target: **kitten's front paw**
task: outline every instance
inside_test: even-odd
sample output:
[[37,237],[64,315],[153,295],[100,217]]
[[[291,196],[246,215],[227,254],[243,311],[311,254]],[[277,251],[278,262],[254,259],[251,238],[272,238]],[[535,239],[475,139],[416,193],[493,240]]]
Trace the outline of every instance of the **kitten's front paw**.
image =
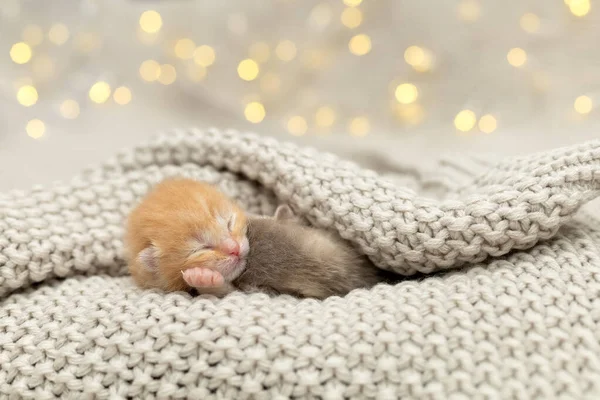
[[215,270],[207,268],[199,267],[193,267],[195,268],[190,268],[182,272],[183,279],[188,285],[194,288],[200,289],[205,288],[213,288],[223,286],[225,280],[222,274]]

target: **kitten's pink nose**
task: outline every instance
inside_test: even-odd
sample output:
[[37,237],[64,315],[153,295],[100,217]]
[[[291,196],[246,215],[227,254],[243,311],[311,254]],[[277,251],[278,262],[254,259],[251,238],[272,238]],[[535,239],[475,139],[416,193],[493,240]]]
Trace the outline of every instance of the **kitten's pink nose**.
[[238,242],[233,239],[226,239],[223,243],[223,251],[230,255],[239,256],[240,252],[240,246]]

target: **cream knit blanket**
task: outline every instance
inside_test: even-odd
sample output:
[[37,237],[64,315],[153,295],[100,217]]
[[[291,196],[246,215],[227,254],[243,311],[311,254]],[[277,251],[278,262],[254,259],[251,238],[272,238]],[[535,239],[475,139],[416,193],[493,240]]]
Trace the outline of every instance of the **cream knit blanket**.
[[[145,399],[273,399],[520,398],[600,398],[600,222],[593,207],[580,208],[600,191],[600,141],[505,161],[486,171],[466,170],[466,176],[480,173],[461,186],[437,183],[444,190],[440,200],[425,199],[423,180],[413,178],[415,191],[397,186],[398,176],[384,177],[333,156],[248,134],[212,131],[187,131],[170,134],[121,154],[106,164],[77,176],[70,184],[0,195],[0,398]],[[352,292],[348,296],[320,301],[237,293],[222,299],[145,291],[135,288],[123,263],[122,235],[125,215],[153,183],[177,174],[214,183],[252,212],[271,213],[278,201],[286,201],[318,227],[337,229],[343,237],[356,243],[377,265],[408,275],[441,271],[432,277]]]

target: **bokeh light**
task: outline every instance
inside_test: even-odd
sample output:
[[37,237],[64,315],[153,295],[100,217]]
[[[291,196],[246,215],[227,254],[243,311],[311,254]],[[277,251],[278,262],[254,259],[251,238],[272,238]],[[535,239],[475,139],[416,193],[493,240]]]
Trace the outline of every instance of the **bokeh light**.
[[44,122],[38,119],[32,119],[27,123],[26,128],[27,135],[35,139],[39,139],[40,138],[45,134],[45,130],[46,130]]
[[288,62],[292,60],[296,57],[297,51],[296,45],[292,41],[288,40],[284,40],[279,42],[275,49],[276,54],[279,59],[285,62]]
[[195,49],[193,56],[195,63],[203,67],[208,67],[212,65],[215,61],[216,57],[215,50],[210,46],[206,45],[202,45]]
[[157,61],[153,60],[145,60],[141,65],[139,69],[139,73],[143,80],[150,82],[157,81],[161,73],[161,69],[160,65]]
[[468,110],[463,110],[459,112],[456,116],[454,120],[454,125],[458,130],[463,132],[467,132],[474,128],[476,124],[477,120],[475,113],[473,111],[466,109]]
[[349,44],[349,49],[352,54],[359,56],[365,55],[370,52],[371,48],[371,41],[369,36],[365,34],[358,34],[350,39]]
[[479,19],[481,15],[481,6],[478,0],[462,0],[458,6],[458,15],[460,19],[466,22],[473,22]]
[[196,49],[196,45],[195,45],[194,41],[189,38],[182,38],[177,41],[174,48],[174,52],[177,57],[184,60],[188,60],[192,58]]
[[251,81],[257,78],[259,74],[259,66],[254,60],[250,59],[246,59],[241,61],[238,65],[237,71],[240,78],[246,81]]
[[54,24],[50,29],[48,35],[49,41],[54,44],[60,46],[67,42],[69,38],[70,34],[69,30],[67,26],[59,23],[60,24]]
[[79,116],[80,112],[80,107],[78,102],[72,99],[67,99],[61,103],[60,108],[60,112],[62,116],[66,119],[75,119]]
[[326,3],[322,3],[316,5],[311,11],[309,18],[309,24],[313,29],[322,30],[327,27],[330,23],[332,18],[332,13],[330,5]]
[[591,98],[587,96],[583,95],[578,97],[577,98],[574,103],[574,108],[577,113],[582,114],[586,114],[590,113],[593,107],[593,103]]
[[572,14],[578,17],[582,17],[587,15],[590,11],[591,7],[591,4],[589,0],[569,0],[568,5],[569,8]]
[[417,87],[414,85],[409,83],[405,83],[397,86],[395,90],[395,97],[398,102],[402,104],[408,104],[412,103],[417,100],[419,93]]
[[154,33],[159,32],[161,28],[163,23],[161,15],[157,11],[149,10],[142,13],[139,20],[139,24],[142,30],[147,33]]
[[13,62],[20,64],[24,64],[30,61],[32,55],[32,51],[29,45],[23,42],[18,42],[13,45],[10,50],[10,56]]
[[125,105],[131,102],[132,98],[132,94],[130,89],[127,87],[123,86],[116,88],[113,94],[113,98],[116,103],[120,105]]
[[368,134],[370,129],[370,125],[369,121],[367,117],[362,116],[358,117],[352,119],[349,124],[348,129],[351,135],[360,137]]
[[247,104],[244,111],[244,114],[247,120],[252,123],[260,123],[265,118],[266,112],[263,104],[259,102],[255,101]]
[[99,81],[92,86],[89,91],[89,97],[94,103],[101,104],[106,102],[110,97],[111,93],[111,89],[109,84],[103,81]]
[[331,127],[334,123],[336,118],[334,110],[330,107],[326,106],[323,106],[318,108],[315,114],[315,122],[317,126],[323,128],[327,128]]
[[308,126],[306,121],[303,117],[299,116],[293,116],[288,120],[287,125],[288,130],[292,135],[299,136],[303,135],[307,132]]
[[526,63],[527,59],[527,55],[525,51],[523,49],[519,48],[512,48],[507,54],[507,59],[510,65],[514,66],[515,67],[520,67],[524,65]]
[[479,129],[480,130],[485,133],[491,133],[496,130],[497,126],[497,121],[495,117],[489,114],[486,114],[480,118],[478,125]]
[[343,0],[343,2],[346,6],[351,7],[358,7],[362,2],[362,0]]
[[349,7],[351,8],[345,8],[342,13],[340,18],[343,25],[350,29],[358,28],[356,27],[360,26],[363,20],[363,16],[361,10],[357,8]]
[[534,33],[538,31],[540,26],[540,21],[539,17],[535,14],[531,13],[525,13],[520,19],[520,25],[522,29],[529,33]]
[[35,87],[31,85],[25,85],[20,88],[17,93],[17,99],[20,104],[26,107],[32,106],[36,104],[38,100],[38,93]]
[[158,82],[159,82],[164,85],[169,85],[175,82],[177,75],[176,70],[174,66],[169,64],[163,64],[160,68],[160,73],[158,77]]

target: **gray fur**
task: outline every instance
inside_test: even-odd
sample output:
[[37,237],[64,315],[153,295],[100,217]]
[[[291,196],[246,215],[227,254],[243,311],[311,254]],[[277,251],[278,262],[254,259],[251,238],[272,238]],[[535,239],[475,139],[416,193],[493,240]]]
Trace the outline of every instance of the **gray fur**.
[[257,290],[273,294],[287,294],[303,297],[324,298],[334,295],[344,295],[353,289],[372,286],[378,283],[390,280],[392,274],[375,267],[366,257],[361,255],[348,243],[333,234],[304,225],[296,219],[289,207],[281,206],[275,214],[275,218],[265,217],[250,217],[248,235],[250,246],[246,269],[242,275],[232,282],[235,287],[245,291]]

